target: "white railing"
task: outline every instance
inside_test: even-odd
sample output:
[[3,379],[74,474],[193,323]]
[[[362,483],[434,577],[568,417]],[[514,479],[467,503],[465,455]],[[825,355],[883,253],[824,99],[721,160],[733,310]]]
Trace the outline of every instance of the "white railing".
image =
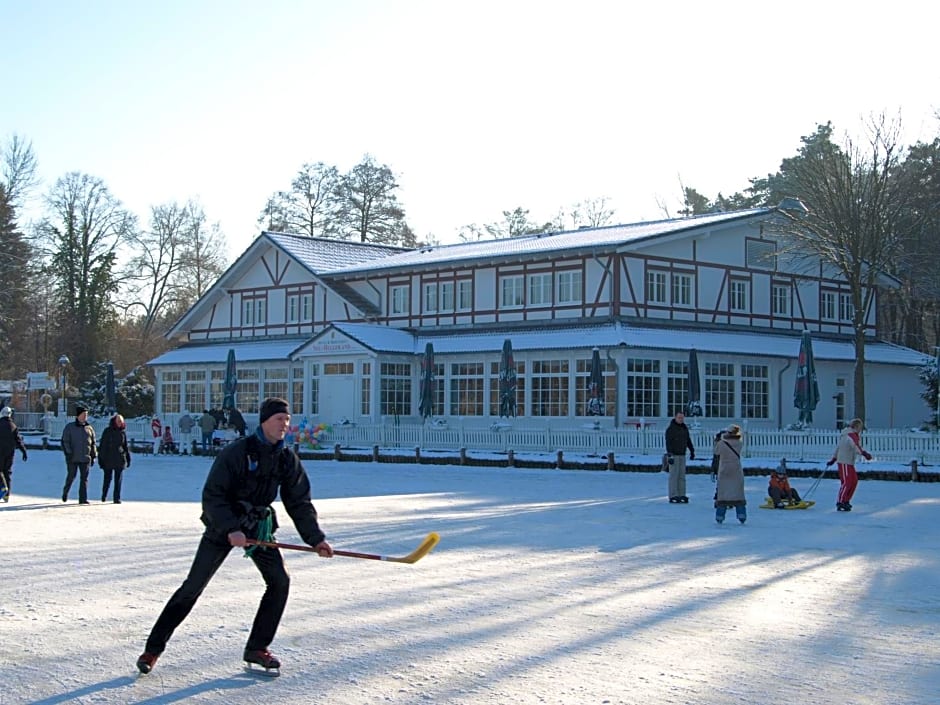
[[[662,429],[651,428],[595,429],[590,422],[569,428],[540,428],[502,421],[487,426],[464,424],[449,425],[419,424],[334,425],[321,436],[321,446],[400,448],[451,451],[462,449],[483,451],[550,452],[561,450],[568,453],[655,455],[664,451],[664,434]],[[824,461],[831,457],[839,437],[840,431],[818,429],[792,430],[755,429],[744,431],[744,456],[794,460]],[[900,430],[864,431],[862,444],[880,461],[908,465],[912,459],[921,464],[940,464],[940,434]],[[709,428],[704,425],[692,431],[698,459],[710,457],[715,433],[721,427]],[[149,418],[126,420],[128,439],[147,442],[152,437]],[[178,415],[168,415],[164,422],[170,423],[177,443],[185,444],[202,439],[197,426],[189,438],[182,437],[178,430]],[[47,432],[51,439],[60,439],[65,423],[74,420],[50,416]],[[109,421],[105,418],[91,418],[90,422],[99,436]],[[245,416],[250,431],[257,422],[257,416]]]

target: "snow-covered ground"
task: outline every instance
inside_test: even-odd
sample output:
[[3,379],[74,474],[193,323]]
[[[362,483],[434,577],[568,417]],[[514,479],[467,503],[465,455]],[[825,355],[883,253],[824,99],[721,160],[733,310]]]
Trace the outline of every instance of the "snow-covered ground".
[[[101,470],[93,467],[89,506],[76,505],[77,485],[67,505],[59,501],[65,470],[60,452],[32,450],[25,464],[16,456],[13,500],[0,506],[0,704],[118,703],[437,704],[483,705],[532,704],[932,704],[940,701],[940,483],[861,482],[850,514],[834,512],[836,481],[822,480],[809,511],[760,510],[767,478],[748,477],[749,522],[715,524],[711,502],[713,484],[707,475],[689,476],[689,505],[670,505],[663,474],[307,461],[323,526],[336,548],[396,555],[409,553],[431,530],[441,533],[441,543],[428,557],[413,565],[289,552],[292,594],[273,651],[285,662],[280,679],[263,679],[243,673],[240,656],[263,586],[251,562],[234,550],[149,676],[138,676],[134,664],[153,621],[189,567],[200,533],[199,496],[210,458],[136,456],[125,476],[124,504],[100,503]],[[299,542],[284,511],[280,541]],[[804,493],[813,481],[799,478],[793,482]]]

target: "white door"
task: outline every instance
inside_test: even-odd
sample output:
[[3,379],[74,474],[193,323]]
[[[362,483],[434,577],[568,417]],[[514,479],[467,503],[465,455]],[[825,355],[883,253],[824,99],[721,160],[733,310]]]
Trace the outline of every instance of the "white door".
[[356,412],[358,397],[356,381],[354,375],[323,375],[320,379],[319,418],[326,423],[335,424],[346,418],[350,423],[358,416]]

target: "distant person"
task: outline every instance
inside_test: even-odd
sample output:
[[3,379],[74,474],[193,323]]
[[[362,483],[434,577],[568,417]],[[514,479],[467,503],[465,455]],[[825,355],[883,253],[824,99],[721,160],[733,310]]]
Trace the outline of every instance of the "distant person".
[[332,557],[333,551],[318,523],[318,516],[311,499],[309,479],[298,456],[283,440],[290,426],[289,404],[281,398],[267,398],[259,409],[260,424],[250,437],[236,440],[222,449],[211,467],[202,494],[202,521],[205,528],[187,577],[165,606],[149,634],[144,651],[137,660],[138,671],[145,674],[151,671],[173,633],[188,615],[205,588],[234,546],[244,548],[261,574],[266,586],[245,645],[244,661],[277,672],[281,662],[267,649],[274,638],[288,598],[290,581],[279,548],[248,546],[247,538],[271,541],[278,525],[272,504],[278,496],[303,541],[315,548],[320,557]]
[[164,427],[160,451],[165,454],[174,454],[178,453],[178,447],[173,437],[170,425],[168,424]]
[[205,409],[199,419],[199,425],[202,436],[202,450],[207,453],[210,446],[211,447],[213,439],[213,433],[217,424],[216,420],[209,410]]
[[665,441],[668,469],[668,493],[670,503],[688,503],[688,498],[686,494],[686,450],[690,452],[689,460],[695,460],[695,452],[689,429],[684,422],[685,418],[684,412],[678,411],[670,422],[665,432]]
[[151,425],[153,441],[153,455],[159,454],[163,440],[163,432],[161,420],[156,416],[154,416],[151,421]]
[[0,474],[3,484],[0,490],[3,502],[9,502],[10,495],[12,490],[12,476],[15,451],[19,449],[22,454],[23,463],[27,461],[28,455],[26,447],[17,427],[12,418],[13,412],[9,406],[4,406],[0,411]]
[[74,481],[79,475],[79,504],[89,504],[87,492],[88,477],[90,466],[94,464],[97,453],[96,448],[96,438],[94,429],[87,421],[87,408],[81,405],[77,405],[75,411],[75,421],[66,425],[61,438],[61,446],[65,457],[67,468],[67,475],[62,494],[62,501],[67,503],[69,492]]
[[787,504],[791,505],[798,504],[801,500],[800,496],[796,489],[789,484],[787,467],[785,458],[782,458],[779,466],[771,472],[768,487],[768,494],[772,501],[774,508],[781,509],[786,508]]
[[186,454],[192,446],[192,439],[191,437],[192,431],[195,425],[195,421],[188,411],[184,411],[178,422],[181,436],[180,439],[180,443],[183,444],[182,452]]
[[735,508],[738,520],[743,524],[746,520],[746,504],[743,468],[740,456],[743,446],[740,426],[733,424],[716,438],[712,453],[718,457],[717,488],[715,498],[716,520],[719,524],[724,521],[727,509],[731,506]]
[[101,497],[101,502],[106,502],[112,479],[114,479],[113,500],[115,504],[121,504],[122,478],[124,469],[131,466],[131,457],[126,436],[126,424],[122,415],[115,414],[102,434],[98,450],[98,463],[104,474]]
[[872,455],[862,447],[860,435],[864,425],[862,419],[854,418],[843,431],[832,457],[826,464],[827,468],[836,462],[840,484],[840,488],[838,493],[836,507],[837,511],[847,512],[852,510],[851,500],[854,495],[858,482],[858,478],[855,465],[859,456],[863,457],[867,460],[872,460]]
[[229,425],[233,428],[239,437],[244,437],[246,433],[246,423],[244,417],[236,407],[229,410],[228,421]]

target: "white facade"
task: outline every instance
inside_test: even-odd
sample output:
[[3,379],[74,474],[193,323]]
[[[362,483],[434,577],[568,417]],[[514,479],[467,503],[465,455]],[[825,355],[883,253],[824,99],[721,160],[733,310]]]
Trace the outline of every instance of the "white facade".
[[[849,288],[818,264],[786,260],[764,227],[773,208],[412,250],[264,232],[169,333],[184,344],[150,362],[157,374],[158,414],[220,406],[226,354],[233,347],[239,367],[239,407],[250,414],[263,397],[276,394],[290,399],[294,413],[314,422],[377,423],[389,418],[417,420],[420,357],[429,341],[435,350],[435,417],[490,424],[499,414],[496,381],[503,340],[512,341],[518,378],[517,415],[535,425],[570,426],[586,413],[587,374],[592,348],[599,347],[605,367],[606,414],[600,423],[614,427],[669,417],[685,403],[690,348],[697,351],[705,412],[711,418],[780,428],[798,419],[792,400],[801,331],[812,332],[820,395],[814,425],[832,428],[853,416],[853,353]],[[878,341],[875,305],[866,314],[866,422],[870,428],[915,427],[930,413],[920,396],[918,369],[926,355]]]

